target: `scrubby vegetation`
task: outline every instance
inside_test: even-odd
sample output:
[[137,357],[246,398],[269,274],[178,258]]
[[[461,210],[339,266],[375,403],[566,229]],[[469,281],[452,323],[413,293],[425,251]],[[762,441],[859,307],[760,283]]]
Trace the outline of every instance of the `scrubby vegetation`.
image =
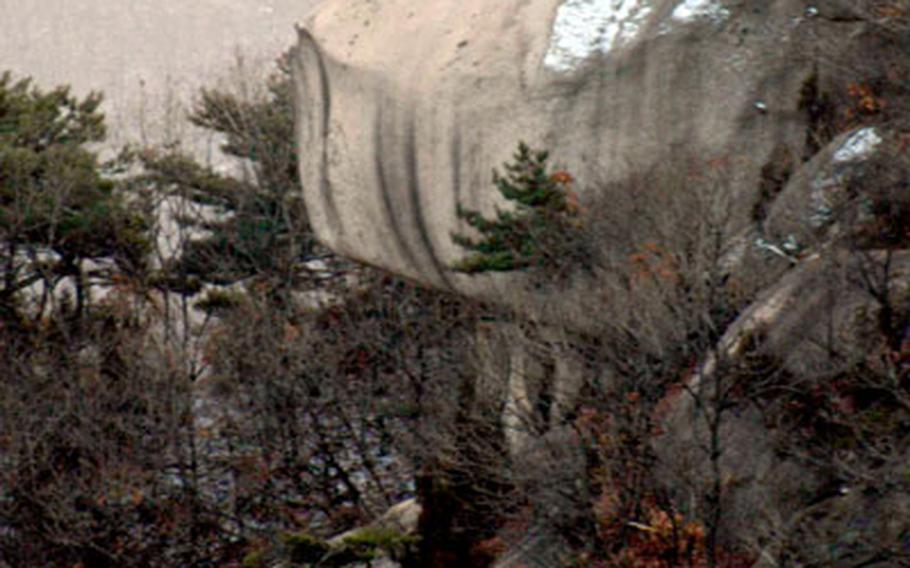
[[[415,472],[427,470],[464,416],[459,401],[469,399],[466,364],[479,309],[462,299],[423,290],[377,271],[336,258],[314,245],[299,196],[287,72],[281,61],[266,90],[253,99],[225,90],[204,91],[190,119],[224,135],[226,155],[238,159],[236,173],[229,176],[198,162],[178,146],[126,149],[111,164],[101,164],[86,143],[100,141],[105,130],[95,94],[80,102],[62,88],[47,93],[7,74],[0,85],[0,160],[2,164],[2,380],[0,394],[0,559],[12,566],[220,566],[293,561],[301,552],[300,534],[312,534],[316,543],[359,525],[415,493]],[[330,555],[335,566],[382,554],[395,557],[413,553],[414,538],[379,529],[344,540]]]

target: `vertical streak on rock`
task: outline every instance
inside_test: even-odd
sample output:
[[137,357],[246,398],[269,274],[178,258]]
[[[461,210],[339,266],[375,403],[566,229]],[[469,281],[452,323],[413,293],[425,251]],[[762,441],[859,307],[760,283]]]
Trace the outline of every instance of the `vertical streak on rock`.
[[462,143],[461,132],[459,126],[459,122],[456,116],[454,130],[452,137],[451,151],[452,183],[452,188],[454,199],[454,203],[458,204],[461,202],[462,184],[461,168],[462,158]]
[[[307,203],[307,208],[310,212],[314,223],[323,221],[329,231],[316,231],[321,234],[330,234],[340,240],[343,230],[330,181],[328,151],[332,105],[329,78],[324,57],[310,32],[298,27],[299,43],[293,58],[293,75],[298,103],[295,108],[296,131],[300,160],[301,183],[318,187],[319,203]],[[308,172],[317,172],[316,179],[307,176]]]
[[441,285],[448,289],[452,289],[445,267],[435,253],[435,249],[427,227],[420,198],[421,194],[418,164],[418,155],[419,149],[416,142],[416,129],[413,112],[409,112],[405,127],[406,131],[403,149],[406,169],[406,180],[409,203],[413,211],[414,221],[420,242],[423,246]]
[[[420,264],[412,249],[409,247],[406,236],[401,231],[400,223],[394,207],[395,197],[389,193],[394,189],[394,176],[391,185],[385,162],[388,156],[394,156],[395,144],[391,144],[386,149],[384,144],[385,138],[384,131],[387,124],[394,125],[396,116],[392,116],[391,120],[386,120],[385,102],[381,102],[378,106],[373,129],[374,135],[374,165],[378,182],[379,197],[385,217],[384,224],[394,241],[401,256],[408,265],[406,270],[413,274],[420,274]],[[384,225],[380,224],[380,230]]]

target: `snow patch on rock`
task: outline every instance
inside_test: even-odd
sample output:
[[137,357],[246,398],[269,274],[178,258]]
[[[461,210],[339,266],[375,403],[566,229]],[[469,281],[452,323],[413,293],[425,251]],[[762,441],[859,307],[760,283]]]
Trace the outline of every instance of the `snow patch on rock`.
[[873,127],[866,127],[856,132],[846,139],[839,149],[834,153],[833,158],[834,162],[841,163],[855,161],[868,157],[882,141],[882,139]]
[[639,32],[645,19],[652,11],[649,0],[566,0],[557,10],[549,48],[544,58],[544,65],[557,71],[564,72],[572,70],[596,53],[606,54],[616,47],[629,43]]
[[716,0],[683,0],[674,10],[671,15],[671,19],[681,22],[690,22],[699,19],[709,19],[715,22],[721,22],[729,16],[729,10]]

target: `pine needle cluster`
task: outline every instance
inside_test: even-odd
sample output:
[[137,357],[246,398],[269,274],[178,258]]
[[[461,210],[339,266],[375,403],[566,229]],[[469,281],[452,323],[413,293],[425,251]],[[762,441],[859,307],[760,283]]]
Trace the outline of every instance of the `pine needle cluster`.
[[452,234],[453,241],[471,253],[452,267],[455,271],[471,274],[524,270],[532,268],[542,269],[546,274],[563,274],[581,249],[581,234],[580,209],[576,195],[571,191],[572,177],[564,171],[551,172],[548,164],[549,152],[532,149],[522,141],[513,157],[514,162],[503,164],[505,174],[493,171],[493,183],[501,195],[515,206],[507,210],[497,208],[494,219],[484,217],[480,212],[458,205],[457,215],[482,236],[474,238],[461,234]]

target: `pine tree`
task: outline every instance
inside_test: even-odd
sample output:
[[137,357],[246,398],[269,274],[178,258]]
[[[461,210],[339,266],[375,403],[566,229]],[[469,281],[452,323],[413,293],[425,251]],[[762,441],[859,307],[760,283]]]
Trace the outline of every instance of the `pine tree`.
[[578,215],[580,211],[577,198],[570,188],[573,179],[567,172],[550,172],[547,162],[550,155],[545,151],[534,151],[524,143],[520,143],[513,162],[504,164],[505,176],[494,170],[493,183],[503,197],[515,205],[510,211],[497,208],[495,218],[489,219],[477,211],[458,206],[457,215],[480,234],[482,238],[476,239],[460,234],[452,234],[453,242],[472,253],[452,267],[457,271],[472,274],[495,271],[499,272],[521,270],[532,268],[562,270],[580,245]]
[[[221,150],[236,162],[245,175],[224,175],[174,147],[164,152],[147,151],[142,154],[144,168],[157,187],[188,199],[198,205],[213,206],[220,212],[220,221],[189,216],[178,220],[183,226],[205,230],[207,236],[185,243],[181,256],[167,270],[178,279],[225,284],[236,282],[252,276],[288,278],[294,263],[312,252],[315,242],[311,237],[299,186],[290,77],[286,57],[278,60],[278,70],[269,78],[265,95],[260,97],[246,97],[221,89],[202,89],[199,101],[190,115],[190,120],[196,125],[221,135],[224,140]],[[186,285],[173,282],[178,288]]]
[[88,282],[83,271],[83,260],[104,258],[114,261],[120,271],[134,272],[142,267],[149,245],[147,237],[148,218],[137,203],[127,200],[118,183],[88,146],[105,138],[104,115],[99,111],[102,95],[93,93],[81,100],[71,94],[69,87],[62,86],[46,92],[34,86],[30,77],[14,81],[10,72],[0,73],[0,247],[0,310],[4,319],[20,317],[17,306],[20,292],[39,282],[44,283],[45,299],[65,278],[74,280],[75,295],[72,316],[80,318],[86,308]]

